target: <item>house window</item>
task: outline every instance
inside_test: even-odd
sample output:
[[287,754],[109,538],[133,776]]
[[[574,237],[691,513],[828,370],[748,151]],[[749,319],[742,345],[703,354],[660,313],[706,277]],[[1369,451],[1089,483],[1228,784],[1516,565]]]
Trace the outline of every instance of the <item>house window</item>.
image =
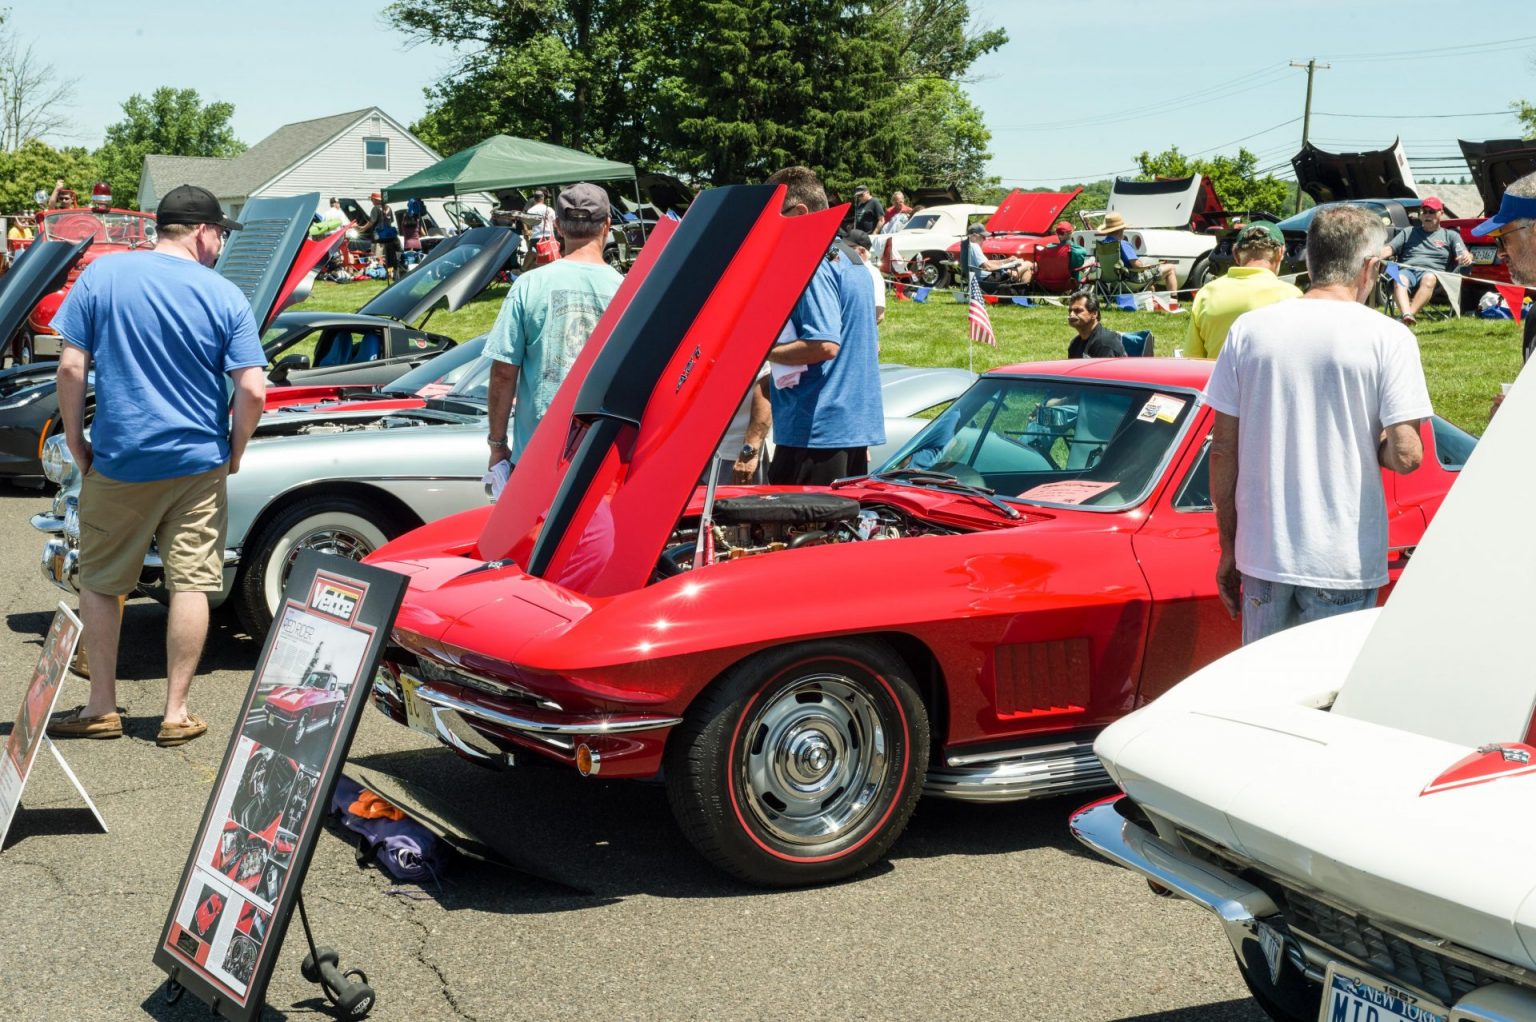
[[364,142],[365,170],[388,170],[388,140],[383,138],[366,138]]

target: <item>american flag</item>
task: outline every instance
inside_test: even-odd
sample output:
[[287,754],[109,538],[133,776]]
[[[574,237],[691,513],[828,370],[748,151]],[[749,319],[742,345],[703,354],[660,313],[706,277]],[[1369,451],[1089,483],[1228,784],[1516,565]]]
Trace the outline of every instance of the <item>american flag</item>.
[[985,301],[976,275],[972,273],[968,277],[969,303],[969,338],[971,342],[982,341],[993,347],[997,347],[997,340],[991,324]]

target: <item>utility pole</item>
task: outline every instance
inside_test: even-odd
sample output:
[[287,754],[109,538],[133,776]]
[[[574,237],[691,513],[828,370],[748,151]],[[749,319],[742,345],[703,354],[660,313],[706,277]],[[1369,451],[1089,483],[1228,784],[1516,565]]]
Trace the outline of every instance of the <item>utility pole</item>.
[[[1301,141],[1304,150],[1308,142],[1313,89],[1313,79],[1316,68],[1330,69],[1331,65],[1327,64],[1319,64],[1314,58],[1309,60],[1304,64],[1292,61],[1289,66],[1296,68],[1306,67],[1307,73],[1307,85],[1304,109],[1303,126]],[[1302,193],[1298,182],[1295,212],[1300,213]]]

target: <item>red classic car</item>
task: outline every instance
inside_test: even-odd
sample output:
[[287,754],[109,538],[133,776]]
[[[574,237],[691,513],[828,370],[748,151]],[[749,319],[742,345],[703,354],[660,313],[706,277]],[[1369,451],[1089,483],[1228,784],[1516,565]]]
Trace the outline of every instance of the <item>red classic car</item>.
[[[1058,243],[1052,229],[1066,207],[1081,192],[1080,188],[1068,193],[1028,192],[1016,189],[1007,196],[984,225],[987,234],[982,243],[983,255],[989,259],[1023,258],[1038,264],[1033,284],[1035,289],[1056,293],[1072,291],[1077,285],[1068,267],[1068,253],[1065,247],[1050,248]],[[952,261],[959,263],[967,240],[963,239],[946,250]]]
[[271,726],[295,729],[294,739],[302,738],[306,732],[318,727],[334,725],[339,719],[345,700],[345,691],[328,663],[323,669],[310,669],[298,686],[277,687],[268,695],[264,704],[267,722]]
[[[1216,526],[1208,495],[1207,438],[1214,415],[1201,398],[1210,362],[1148,358],[1040,363],[989,372],[872,475],[825,488],[744,487],[696,493],[701,471],[836,223],[839,212],[784,220],[771,189],[727,188],[705,192],[670,237],[654,238],[587,345],[496,505],[444,519],[395,540],[367,559],[411,578],[373,694],[376,707],[484,765],[504,766],[531,753],[609,778],[664,778],[679,825],[713,864],[751,882],[787,886],[848,876],[882,857],[905,824],[920,793],[989,802],[1076,791],[1107,783],[1090,745],[1099,729],[1238,644],[1239,632],[1215,595]],[[1426,466],[1412,475],[1386,477],[1396,572],[1446,492],[1473,439],[1440,420],[1425,424]]]
[[12,356],[14,364],[27,364],[37,355],[58,356],[60,342],[50,325],[69,288],[84,268],[96,259],[113,254],[152,249],[155,238],[155,218],[150,212],[93,207],[43,210],[38,213],[36,241],[62,241],[74,243],[90,239],[92,243],[72,270],[64,286],[42,297],[32,309],[25,327],[12,342]]

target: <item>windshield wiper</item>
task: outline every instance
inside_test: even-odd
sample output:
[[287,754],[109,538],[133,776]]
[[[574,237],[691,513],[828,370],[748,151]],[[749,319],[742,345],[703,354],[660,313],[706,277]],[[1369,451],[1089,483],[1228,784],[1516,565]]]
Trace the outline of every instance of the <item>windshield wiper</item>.
[[880,480],[895,480],[957,492],[980,497],[988,501],[1011,519],[1023,518],[1021,512],[997,496],[995,489],[963,483],[953,475],[928,469],[905,468],[873,474],[868,478]]

